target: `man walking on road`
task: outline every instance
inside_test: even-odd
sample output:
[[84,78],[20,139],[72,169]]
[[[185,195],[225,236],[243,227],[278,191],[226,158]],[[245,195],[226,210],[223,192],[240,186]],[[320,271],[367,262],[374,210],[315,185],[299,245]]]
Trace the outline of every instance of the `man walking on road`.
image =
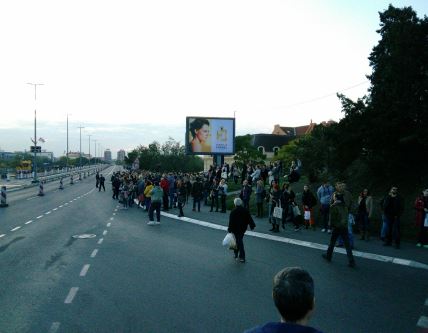
[[339,181],[336,185],[336,190],[333,194],[332,199],[332,203],[330,207],[330,223],[333,229],[327,253],[322,255],[323,258],[330,262],[332,258],[333,251],[338,237],[341,236],[344,242],[349,262],[349,267],[355,267],[355,264],[349,238],[348,226],[349,212],[352,205],[352,201],[351,194],[345,190],[345,184]]
[[234,201],[235,209],[232,210],[230,214],[229,221],[228,232],[233,233],[235,237],[237,246],[237,250],[234,250],[235,254],[235,259],[239,259],[240,262],[245,263],[245,252],[243,240],[244,235],[249,225],[252,231],[256,226],[248,210],[243,207],[243,201],[239,198],[235,198]]
[[101,174],[100,176],[99,183],[99,190],[100,192],[102,187],[105,193],[105,184],[104,186],[105,181],[105,177]]

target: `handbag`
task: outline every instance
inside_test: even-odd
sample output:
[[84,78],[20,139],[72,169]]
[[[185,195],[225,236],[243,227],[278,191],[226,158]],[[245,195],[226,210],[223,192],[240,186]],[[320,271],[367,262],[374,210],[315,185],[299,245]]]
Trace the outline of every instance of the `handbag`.
[[229,246],[229,249],[233,250],[237,249],[237,246],[235,237],[233,233],[227,233],[224,239],[223,240],[222,245],[225,246]]
[[272,216],[275,218],[282,219],[283,209],[282,210],[281,206],[279,202],[279,206],[275,206],[274,209]]
[[293,209],[293,213],[295,217],[296,216],[301,215],[301,213],[299,207],[296,205],[294,205],[292,209]]

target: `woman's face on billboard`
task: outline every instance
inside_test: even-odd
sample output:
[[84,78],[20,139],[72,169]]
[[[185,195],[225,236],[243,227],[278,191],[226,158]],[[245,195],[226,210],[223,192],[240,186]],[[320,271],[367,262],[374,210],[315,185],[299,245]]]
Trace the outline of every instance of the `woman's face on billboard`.
[[209,126],[205,124],[200,128],[201,129],[196,130],[196,137],[197,137],[199,141],[206,141],[208,140],[209,130]]

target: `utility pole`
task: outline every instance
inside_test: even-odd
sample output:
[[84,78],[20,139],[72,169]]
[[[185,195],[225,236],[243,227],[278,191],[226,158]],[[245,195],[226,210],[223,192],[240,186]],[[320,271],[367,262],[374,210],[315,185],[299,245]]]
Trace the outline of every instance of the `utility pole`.
[[97,152],[97,140],[94,140],[94,146],[95,150],[94,148],[95,154],[94,152],[95,158],[95,162],[96,164]]
[[91,136],[93,135],[87,135],[89,138],[89,151],[88,155],[89,161],[89,166],[91,163],[90,148],[91,146],[90,141],[91,143]]
[[36,183],[38,182],[37,177],[37,165],[36,156],[37,144],[36,125],[36,94],[37,86],[40,85],[45,85],[42,83],[26,83],[34,86],[35,92],[35,101],[34,120],[34,140],[31,141],[34,143],[34,158],[33,162],[34,166],[33,168],[34,174],[32,183]]
[[80,168],[82,167],[82,163],[81,159],[82,159],[81,142],[81,132],[82,128],[86,128],[82,126],[77,127],[79,128],[80,132],[80,141],[79,156],[79,162]]
[[66,155],[66,172],[68,172],[69,166],[69,117],[68,119],[69,115],[67,112],[67,140],[66,148],[67,146]]

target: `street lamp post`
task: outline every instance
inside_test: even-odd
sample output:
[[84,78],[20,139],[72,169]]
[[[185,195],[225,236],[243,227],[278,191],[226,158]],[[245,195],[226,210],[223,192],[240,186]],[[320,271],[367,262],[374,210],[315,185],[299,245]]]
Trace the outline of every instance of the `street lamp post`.
[[81,162],[82,157],[81,142],[81,132],[82,128],[86,128],[82,126],[77,127],[79,128],[80,132],[80,141],[79,156],[79,164],[81,169],[82,165],[82,160]]
[[97,162],[96,158],[97,160],[97,149],[96,151],[97,144],[97,140],[94,140],[94,149],[95,147],[94,152],[95,150],[94,154],[95,158],[94,164],[98,163]]
[[93,135],[87,135],[89,138],[89,147],[88,145],[89,149],[88,157],[89,159],[89,166],[91,163],[90,148],[91,146],[90,141],[91,143],[91,136]]
[[[34,143],[34,160],[33,162],[34,166],[33,171],[34,169],[33,183],[37,183],[38,182],[37,177],[37,170],[36,151],[37,144],[36,125],[36,105],[35,105],[34,118],[34,140],[31,141]],[[26,83],[34,86],[35,92],[35,104],[36,104],[36,94],[37,86],[40,85],[45,85],[42,83]]]

